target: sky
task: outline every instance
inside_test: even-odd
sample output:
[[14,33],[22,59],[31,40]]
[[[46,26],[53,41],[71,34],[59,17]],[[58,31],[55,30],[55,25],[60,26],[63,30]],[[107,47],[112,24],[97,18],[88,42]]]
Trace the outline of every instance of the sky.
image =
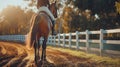
[[0,0],[0,11],[1,11],[5,8],[10,5],[16,6],[20,6],[20,7],[24,8],[28,6],[27,2],[26,2],[22,0]]
[[[20,6],[22,8],[28,7],[28,3],[30,3],[23,0],[0,0],[0,12],[5,8],[9,6],[9,5],[16,6]],[[34,10],[34,12],[38,12],[37,11],[36,7],[29,7],[29,8]],[[60,1],[63,5],[65,2],[67,0],[60,0]],[[59,11],[60,15],[61,14],[63,9],[62,7]],[[66,5],[64,5],[64,6],[65,6]]]

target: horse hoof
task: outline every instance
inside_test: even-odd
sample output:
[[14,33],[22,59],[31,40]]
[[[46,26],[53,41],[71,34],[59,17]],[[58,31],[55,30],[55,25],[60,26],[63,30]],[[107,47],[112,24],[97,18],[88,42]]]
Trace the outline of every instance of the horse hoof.
[[41,67],[43,63],[41,60],[39,60],[35,62],[37,66],[37,67]]
[[41,59],[39,62],[39,65],[42,65],[43,63],[43,61]]
[[46,61],[46,58],[40,60],[45,61]]

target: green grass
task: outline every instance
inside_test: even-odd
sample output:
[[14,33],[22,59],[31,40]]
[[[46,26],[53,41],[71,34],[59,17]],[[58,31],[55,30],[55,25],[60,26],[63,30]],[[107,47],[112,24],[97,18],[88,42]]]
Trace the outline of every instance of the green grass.
[[56,49],[54,50],[59,50],[59,51],[67,53],[73,56],[77,56],[76,57],[88,59],[96,63],[102,63],[109,64],[113,65],[111,64],[115,65],[120,66],[120,58],[113,58],[115,59],[108,57],[104,57],[98,56],[94,54],[87,54],[87,53],[76,50],[72,50],[68,48],[64,48],[56,47],[52,48],[54,47],[50,46],[47,48]]

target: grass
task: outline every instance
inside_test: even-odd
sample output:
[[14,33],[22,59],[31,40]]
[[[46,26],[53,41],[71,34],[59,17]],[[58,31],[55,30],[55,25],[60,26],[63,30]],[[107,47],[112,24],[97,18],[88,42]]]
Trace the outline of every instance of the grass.
[[89,60],[99,64],[100,63],[102,63],[107,64],[120,66],[120,58],[113,58],[115,59],[108,57],[104,57],[98,56],[94,54],[87,54],[87,53],[76,50],[72,50],[68,48],[62,48],[58,47],[52,48],[54,47],[50,46],[47,48],[56,49],[54,50],[59,50],[59,51],[67,53],[73,56],[75,56],[81,58],[89,59]]

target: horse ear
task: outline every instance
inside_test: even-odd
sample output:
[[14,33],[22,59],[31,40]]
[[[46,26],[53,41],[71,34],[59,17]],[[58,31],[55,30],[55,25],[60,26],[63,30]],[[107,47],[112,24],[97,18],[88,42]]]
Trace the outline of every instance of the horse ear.
[[56,4],[56,0],[55,0],[52,2]]

